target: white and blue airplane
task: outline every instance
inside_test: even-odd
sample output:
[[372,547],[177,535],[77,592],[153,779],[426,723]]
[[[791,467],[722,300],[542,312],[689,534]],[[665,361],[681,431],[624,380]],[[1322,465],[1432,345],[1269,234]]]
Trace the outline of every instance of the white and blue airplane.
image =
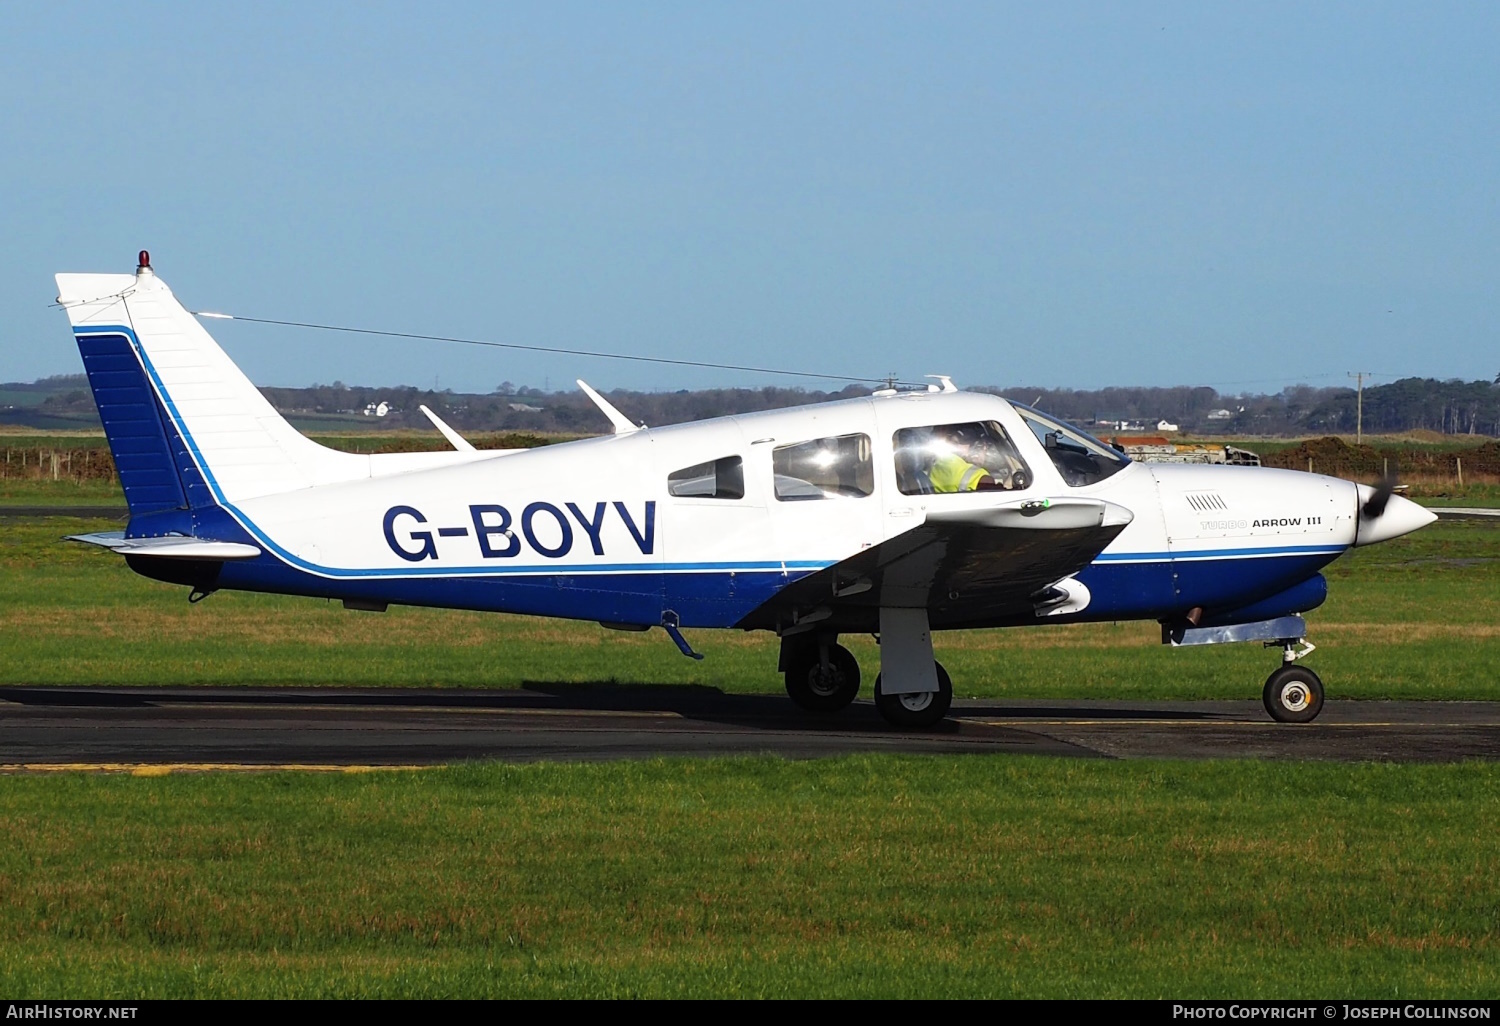
[[301,435],[283,419],[158,277],[143,251],[135,274],[58,274],[59,303],[69,316],[129,506],[127,529],[76,538],[117,551],[142,576],[192,588],[191,599],[228,588],[336,599],[353,609],[382,610],[394,603],[590,620],[625,631],[662,627],[684,653],[695,657],[682,628],[775,631],[788,695],[806,710],[832,713],[855,700],[861,669],[837,638],[854,632],[878,635],[881,666],[872,690],[881,715],[900,728],[930,727],[948,712],[953,685],[933,655],[932,630],[1146,619],[1160,621],[1164,644],[1184,645],[1256,640],[1283,652],[1263,691],[1265,707],[1277,721],[1308,722],[1323,708],[1323,684],[1298,659],[1311,651],[1303,615],[1326,599],[1322,568],[1350,548],[1394,538],[1431,523],[1434,515],[1390,490],[1307,473],[1262,468],[1140,464],[1064,422],[1002,397],[959,391],[945,378],[924,390],[882,389],[867,397],[652,429],[637,426],[580,381],[615,433],[531,450],[477,450],[432,414],[453,451],[359,455],[330,450]]

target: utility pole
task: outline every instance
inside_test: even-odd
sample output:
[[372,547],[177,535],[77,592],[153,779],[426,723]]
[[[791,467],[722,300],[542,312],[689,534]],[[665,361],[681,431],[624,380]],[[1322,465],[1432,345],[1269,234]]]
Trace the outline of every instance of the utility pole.
[[1348,376],[1357,380],[1357,416],[1356,445],[1362,444],[1362,402],[1363,380],[1371,372],[1349,372]]

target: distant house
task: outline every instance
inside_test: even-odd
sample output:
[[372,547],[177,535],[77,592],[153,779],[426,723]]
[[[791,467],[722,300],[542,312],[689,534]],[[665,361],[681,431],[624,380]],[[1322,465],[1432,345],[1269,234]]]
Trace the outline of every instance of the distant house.
[[1170,422],[1164,419],[1158,421],[1157,426],[1157,431],[1168,432],[1176,432],[1180,430],[1179,425]]
[[363,412],[365,416],[385,417],[391,410],[390,404],[383,401],[377,404],[373,403],[367,404]]
[[508,404],[509,409],[516,412],[525,413],[537,413],[542,412],[542,408],[524,403],[517,402],[513,402]]
[[1207,419],[1213,421],[1233,419],[1234,413],[1226,409],[1218,409],[1212,411],[1207,414]]

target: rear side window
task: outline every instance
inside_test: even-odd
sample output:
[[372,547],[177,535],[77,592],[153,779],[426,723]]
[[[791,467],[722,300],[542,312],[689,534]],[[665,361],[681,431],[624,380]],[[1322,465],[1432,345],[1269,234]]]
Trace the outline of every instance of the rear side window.
[[715,460],[694,465],[671,473],[668,478],[668,491],[671,496],[694,498],[725,499],[740,499],[744,497],[744,479],[742,458],[738,456],[729,456]]
[[864,497],[873,493],[874,477],[870,438],[862,433],[822,438],[776,448],[772,458],[775,481],[775,493],[778,500],[793,501]]

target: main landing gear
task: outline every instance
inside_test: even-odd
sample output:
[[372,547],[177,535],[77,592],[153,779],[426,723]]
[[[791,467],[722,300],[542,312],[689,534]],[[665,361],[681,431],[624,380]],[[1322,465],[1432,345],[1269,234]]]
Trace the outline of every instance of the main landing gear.
[[[934,726],[950,711],[953,685],[945,668],[934,660],[925,609],[882,609],[880,615],[881,673],[876,676],[874,698],[877,709],[888,723],[900,729],[922,729]],[[832,713],[847,707],[856,697],[860,684],[860,669],[852,654],[837,642],[837,634],[825,631],[782,635],[781,665],[789,697],[800,707],[814,713]]]
[[886,694],[881,687],[881,675],[877,675],[874,699],[878,710],[886,720],[894,726],[905,729],[920,729],[934,726],[947,714],[952,702],[952,685],[950,676],[942,664],[933,660],[938,684],[938,691]]
[[[825,637],[793,647],[783,657],[786,691],[795,704],[806,711],[823,714],[841,711],[853,702],[860,688],[861,676],[857,661],[846,648]],[[937,687],[935,691],[888,693],[882,685],[882,674],[876,674],[874,699],[878,712],[893,726],[904,729],[922,729],[935,725],[948,713],[952,700],[952,682],[947,670],[934,659],[933,666]]]
[[845,648],[827,637],[793,647],[789,652],[784,648],[783,664],[787,694],[795,704],[808,711],[818,713],[836,712],[848,706],[857,695],[860,684],[860,670],[854,656]]

